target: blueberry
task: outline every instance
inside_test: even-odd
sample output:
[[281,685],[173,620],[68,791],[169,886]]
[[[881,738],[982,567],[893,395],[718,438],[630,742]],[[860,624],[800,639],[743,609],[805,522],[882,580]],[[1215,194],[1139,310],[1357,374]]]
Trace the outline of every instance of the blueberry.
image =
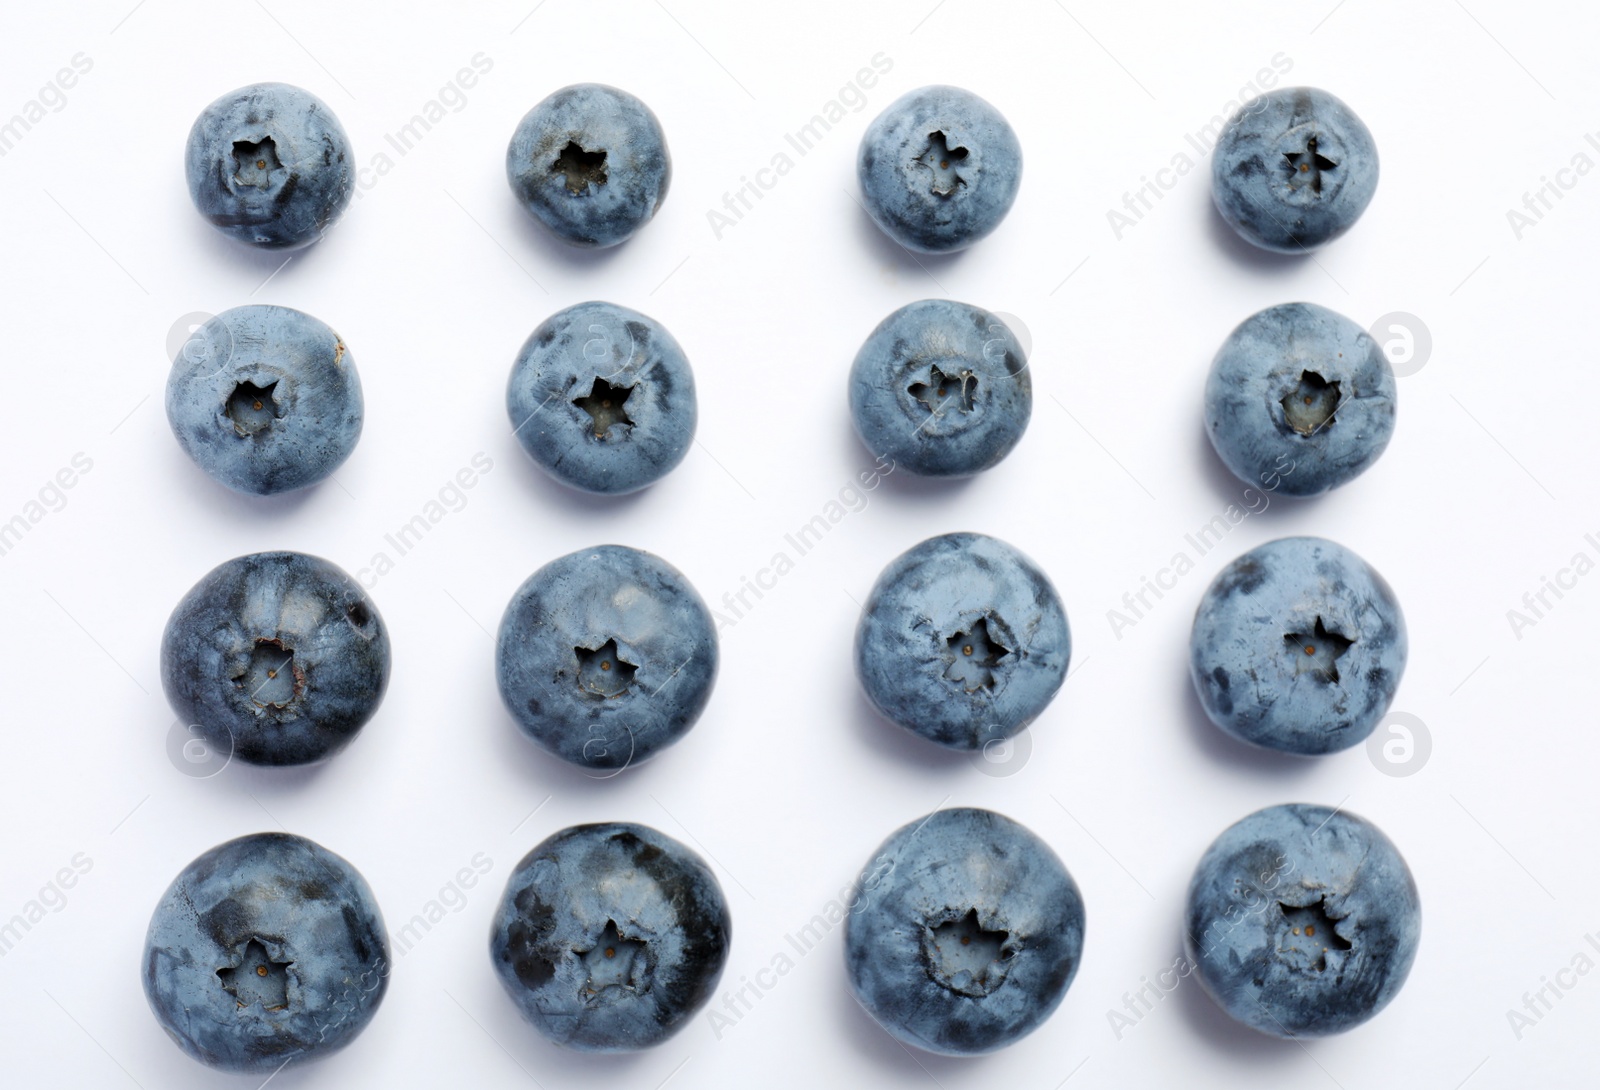
[[967,1055],[990,1052],[1009,1045],[1039,1027],[1059,1006],[1079,967],[1084,939],[1085,913],[1079,889],[1056,853],[1030,830],[1006,816],[979,808],[941,810],[900,828],[881,845],[857,881],[846,922],[845,957],[852,992],[867,1012],[890,1034],[906,1044],[937,1053]]
[[867,127],[859,147],[857,173],[868,213],[881,229],[904,248],[923,253],[943,253],[966,248],[991,233],[1004,218],[1015,200],[1022,172],[1022,152],[1014,131],[1001,113],[979,96],[960,88],[936,85],[913,90],[892,103]]
[[567,827],[536,846],[513,871],[495,916],[490,937],[490,957],[504,987],[525,1018],[543,1035],[559,1045],[586,1052],[621,1052],[654,1047],[677,1033],[711,996],[726,964],[732,924],[721,887],[703,860],[685,845],[651,828],[637,824],[609,823]]
[[169,886],[151,917],[142,960],[143,989],[153,1013],[171,1038],[195,1061],[236,1073],[271,1074],[288,1064],[322,1058],[349,1044],[370,1023],[387,990],[390,962],[383,919],[366,880],[347,861],[307,838],[283,833],[257,833],[213,847],[189,864]]
[[1401,608],[1384,578],[1351,550],[1319,537],[1294,537],[1271,541],[1237,558],[1218,574],[1199,603],[1191,632],[1190,661],[1192,679],[1208,717],[1226,733],[1254,745],[1301,755],[1318,755],[1346,749],[1367,739],[1388,710],[1405,668],[1408,640]]
[[892,561],[877,580],[862,611],[855,641],[856,671],[869,700],[888,720],[933,742],[956,749],[975,750],[1018,733],[1043,711],[1063,684],[1070,660],[1070,637],[1066,612],[1050,579],[1024,554],[998,539],[975,533],[950,533],[923,541]]
[[1212,155],[1213,198],[1220,215],[1242,238],[1263,249],[1285,254],[1310,251],[1342,235],[1353,226],[1373,197],[1379,176],[1378,155],[1370,132],[1350,108],[1335,96],[1314,88],[1284,88],[1265,93],[1240,108],[1224,126]]
[[1259,810],[1226,829],[1208,848],[1194,873],[1187,894],[1185,947],[1203,987],[1231,1018],[1259,1031],[1282,1038],[1323,1036],[1342,1032],[1369,1020],[1391,1001],[1402,986],[1415,959],[1420,931],[1420,902],[1411,873],[1395,846],[1377,827],[1359,816],[1317,805],[1285,804]]
[[344,212],[353,194],[350,142],[338,120],[322,100],[301,88],[279,83],[262,83],[240,88],[216,100],[201,113],[191,129],[186,146],[185,163],[189,192],[198,211],[222,232],[235,240],[270,249],[294,250],[319,240]]
[[1312,303],[1291,303],[1271,307],[1247,318],[1232,332],[1214,357],[1204,393],[1207,432],[1219,456],[1235,476],[1253,486],[1293,496],[1316,495],[1352,480],[1376,461],[1390,442],[1395,424],[1396,388],[1391,364],[1369,334],[1346,317]]
[[168,420],[181,446],[202,470],[231,489],[251,495],[270,495],[310,486],[327,478],[351,455],[363,428],[363,396],[354,361],[341,336],[316,318],[286,307],[251,304],[222,312],[196,330],[174,360],[165,391]]
[[501,622],[497,643],[497,673],[502,700],[523,731],[545,750],[583,768],[617,770],[643,762],[680,739],[697,721],[709,699],[720,660],[715,628],[704,601],[681,572],[649,552],[616,545],[603,545],[566,555],[539,568],[515,593]]
[[856,356],[850,378],[850,405],[857,433],[872,452],[915,474],[938,477],[970,476],[1000,463],[1020,440],[1032,413],[1032,391],[1025,350],[1002,320],[985,310],[963,303],[934,299],[908,304],[888,316],[873,331]]
[[550,475],[575,489],[602,494],[629,494],[653,483],[681,463],[693,439],[698,418],[693,374],[683,350],[663,326],[643,314],[606,302],[585,302],[557,312],[538,326],[523,346],[512,369],[507,395],[508,412],[517,438],[529,455]]
[[590,83],[563,87],[539,103],[522,118],[507,148],[506,167],[511,188],[526,210],[561,240],[580,247],[611,247],[628,239],[656,214],[671,184],[671,160],[661,125],[652,111],[635,96],[613,87]]
[[216,751],[257,765],[299,765],[323,760],[344,748],[378,709],[391,672],[389,637],[375,606],[355,580],[331,562],[305,554],[279,551],[245,555],[219,565],[196,584],[176,607],[164,631],[161,652],[162,681],[173,711]]

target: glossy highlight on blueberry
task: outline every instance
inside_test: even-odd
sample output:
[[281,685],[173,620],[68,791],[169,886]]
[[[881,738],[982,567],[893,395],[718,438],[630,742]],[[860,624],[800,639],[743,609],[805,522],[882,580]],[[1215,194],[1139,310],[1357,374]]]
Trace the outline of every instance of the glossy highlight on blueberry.
[[627,822],[571,826],[542,841],[515,867],[496,912],[490,936],[490,957],[503,986],[526,1020],[553,1043],[582,1052],[623,1052],[655,1047],[679,1032],[710,998],[727,962],[732,923],[722,888],[703,860],[685,845],[649,827]]
[[317,241],[339,220],[354,194],[350,142],[337,118],[323,101],[308,91],[283,83],[261,83],[237,89],[211,103],[195,121],[186,143],[185,166],[189,190],[196,208],[216,228],[237,241],[268,249],[294,250]]
[[846,918],[845,955],[851,990],[864,1009],[889,1033],[905,1044],[948,1055],[975,1055],[1003,1048],[1036,1029],[1059,1007],[1081,963],[1085,923],[1083,899],[1070,874],[1051,848],[1020,823],[989,810],[961,808],[939,811],[904,826],[887,839],[861,871]]
[[604,545],[568,554],[541,567],[516,591],[500,625],[495,662],[502,699],[521,730],[548,752],[585,769],[618,771],[645,762],[683,737],[699,718],[709,700],[720,660],[716,630],[708,607],[683,574],[653,554],[623,546]]
[[991,233],[1004,218],[1016,198],[1022,171],[1022,152],[1015,133],[1000,111],[978,96],[958,87],[935,85],[913,90],[893,103],[868,125],[858,150],[857,173],[867,211],[879,228],[906,249],[926,254],[962,250]]
[[1243,238],[1262,249],[1283,253],[1310,252],[1348,231],[1371,202],[1379,177],[1378,155],[1370,132],[1352,110],[1335,96],[1314,88],[1281,88],[1263,94],[1242,106],[1224,126],[1213,152],[1213,200],[1220,215]]
[[1032,388],[1026,351],[1002,319],[982,308],[948,300],[930,299],[906,305],[888,316],[872,332],[854,359],[849,382],[849,401],[857,434],[872,453],[914,474],[937,477],[965,477],[984,471],[1002,461],[1021,439],[1031,417]]
[[142,980],[148,1004],[168,1036],[194,1060],[225,1071],[264,1075],[326,1056],[349,1044],[373,1018],[386,992],[391,967],[383,919],[368,884],[350,863],[307,838],[275,832],[240,837],[210,849],[185,867],[164,893],[151,918],[142,957]]
[[271,495],[308,487],[326,479],[350,457],[364,428],[364,401],[354,359],[343,339],[326,324],[303,312],[280,306],[248,305],[224,311],[197,328],[175,357],[166,385],[166,411],[173,433],[192,460],[212,478],[234,490],[248,495]]
[[1417,953],[1421,919],[1419,894],[1409,869],[1393,843],[1371,822],[1348,812],[1319,805],[1285,804],[1256,811],[1224,831],[1201,858],[1189,887],[1185,915],[1185,948],[1205,991],[1236,1021],[1275,1038],[1316,1037],[1344,1032],[1372,1018],[1395,998],[1407,977]]
[[1396,379],[1387,356],[1366,330],[1334,311],[1309,303],[1287,303],[1258,312],[1236,327],[1215,355],[1205,387],[1205,425],[1212,445],[1232,474],[1258,490],[1300,497],[1319,494],[1353,480],[1377,461],[1392,439],[1397,411]]
[[1046,708],[1063,684],[1070,661],[1071,641],[1065,608],[1049,578],[1024,554],[998,539],[975,533],[951,533],[928,539],[896,558],[879,576],[862,611],[855,639],[856,672],[867,698],[881,714],[904,729],[945,747],[972,751],[1020,732]]
[[635,492],[657,481],[681,462],[694,438],[698,414],[694,378],[686,355],[671,334],[655,320],[625,307],[599,301],[576,304],[545,319],[526,340],[513,366],[507,390],[507,409],[515,436],[532,459],[557,481],[585,492],[614,495]]
[[354,579],[329,561],[299,553],[280,551],[245,555],[221,564],[198,582],[176,607],[163,633],[161,652],[162,683],[173,711],[216,751],[256,765],[300,765],[324,760],[343,750],[375,713],[386,690],[391,665],[388,632],[373,602]]
[[1403,615],[1394,593],[1382,576],[1351,550],[1319,537],[1293,537],[1271,541],[1235,559],[1216,576],[1197,607],[1190,640],[1190,673],[1206,715],[1226,733],[1250,744],[1302,756],[1341,751],[1366,740],[1388,711],[1405,669],[1409,644]]
[[671,159],[659,120],[641,100],[626,92],[610,86],[588,83],[562,88],[539,103],[522,119],[507,148],[506,169],[511,188],[526,210],[562,241],[581,247],[610,247],[627,240],[656,214],[671,184]]

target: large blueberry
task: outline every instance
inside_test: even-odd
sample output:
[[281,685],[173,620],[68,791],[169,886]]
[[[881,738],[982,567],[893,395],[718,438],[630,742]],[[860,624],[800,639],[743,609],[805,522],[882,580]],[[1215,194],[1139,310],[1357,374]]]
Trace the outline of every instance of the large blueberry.
[[892,313],[875,328],[855,357],[849,381],[849,400],[857,433],[871,452],[915,474],[939,477],[970,476],[993,466],[1009,454],[1027,428],[1032,408],[1032,389],[1025,350],[1003,320],[981,308],[953,301],[932,299],[909,304]]
[[1351,109],[1332,94],[1313,88],[1282,88],[1261,95],[1242,106],[1224,126],[1212,155],[1213,199],[1220,214],[1244,239],[1265,250],[1287,253],[1308,252],[1338,237],[1351,228],[1371,201],[1378,182],[1379,161],[1371,133]]
[[845,953],[850,985],[859,1002],[885,1030],[901,1041],[932,1052],[959,1055],[983,1054],[1007,1046],[1040,1026],[1060,1004],[1079,967],[1084,939],[1084,902],[1068,870],[1045,842],[1015,820],[984,809],[960,808],[940,811],[900,828],[881,845],[857,882],[846,923]]
[[232,1072],[270,1075],[289,1065],[321,1058],[349,1044],[370,1022],[385,995],[391,966],[383,919],[368,884],[349,862],[305,837],[273,832],[245,836],[214,847],[190,863],[167,888],[150,921],[142,962],[143,987],[152,1011],[169,1036],[193,1059]]
[[950,533],[923,541],[892,561],[879,577],[861,613],[855,641],[856,672],[868,698],[883,715],[900,726],[940,745],[974,751],[1020,732],[1046,708],[1064,682],[1070,660],[1071,644],[1066,612],[1051,581],[1027,556],[1001,540],[975,533]]
[[704,601],[681,572],[647,551],[605,544],[564,556],[541,567],[515,593],[501,622],[497,643],[497,675],[504,704],[525,733],[547,751],[583,768],[617,770],[643,762],[681,738],[696,722],[709,700],[719,661],[716,630]]
[[593,493],[620,494],[636,491],[658,480],[681,462],[695,436],[697,405],[693,375],[683,350],[663,326],[641,313],[606,302],[584,302],[555,313],[539,325],[524,344],[511,371],[506,403],[515,435],[528,454],[551,476],[574,488]]
[[355,580],[329,561],[299,553],[281,551],[244,555],[215,567],[183,597],[166,625],[161,646],[161,673],[166,694],[176,714],[217,751],[259,765],[300,765],[330,757],[350,742],[375,712],[384,695],[390,672],[390,638],[374,604]]
[[957,87],[934,85],[914,90],[899,98],[869,124],[859,146],[857,172],[867,211],[878,226],[900,245],[917,252],[938,253],[964,249],[991,233],[1004,218],[1015,200],[1022,172],[1022,152],[1014,130],[999,111],[977,95]]
[[624,822],[567,827],[536,846],[513,871],[494,919],[490,939],[491,959],[504,987],[525,1018],[543,1035],[559,1045],[586,1052],[632,1051],[655,1046],[677,1033],[711,996],[726,965],[732,924],[721,886],[703,860],[685,845],[649,827]]
[[292,250],[317,241],[341,217],[353,194],[352,152],[347,135],[326,103],[301,88],[279,83],[263,83],[240,88],[216,100],[199,115],[189,134],[185,155],[186,176],[194,205],[207,220],[232,239],[266,248]]
[[362,433],[363,396],[354,361],[342,338],[326,324],[305,313],[281,306],[249,305],[224,311],[198,327],[174,359],[166,387],[166,413],[175,436],[194,462],[214,479],[234,490],[253,495],[270,495],[313,485],[327,478],[349,457]]
[[581,247],[608,247],[624,242],[655,215],[671,184],[671,161],[662,128],[654,113],[638,98],[614,87],[590,83],[563,87],[536,105],[520,122],[507,148],[506,167],[511,188],[526,210],[561,240]]
[[1217,453],[1236,477],[1258,488],[1294,496],[1316,495],[1352,480],[1375,462],[1389,444],[1395,426],[1396,388],[1392,367],[1380,347],[1366,331],[1341,314],[1307,302],[1274,306],[1249,317],[1233,331],[1215,355],[1205,388],[1205,420],[1208,434]]
[[1315,755],[1344,750],[1365,740],[1388,710],[1405,668],[1408,646],[1404,617],[1392,590],[1379,573],[1353,552],[1321,537],[1290,537],[1269,542],[1235,559],[1217,575],[1199,603],[1191,632],[1190,665],[1192,678],[1207,715],[1225,732],[1248,743],[1295,754]]
[[1190,883],[1185,914],[1185,949],[1204,988],[1233,1019],[1264,1033],[1282,1038],[1323,1036],[1346,1031],[1374,1016],[1396,996],[1413,965],[1420,934],[1420,901],[1411,873],[1395,846],[1377,827],[1356,815],[1319,805],[1285,804],[1259,810],[1226,829],[1205,852]]

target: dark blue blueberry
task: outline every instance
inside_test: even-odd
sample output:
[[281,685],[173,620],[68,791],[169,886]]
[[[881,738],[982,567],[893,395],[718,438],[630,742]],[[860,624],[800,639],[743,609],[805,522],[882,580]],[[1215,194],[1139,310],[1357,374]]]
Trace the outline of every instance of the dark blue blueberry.
[[696,722],[710,698],[719,658],[715,627],[705,603],[682,573],[651,553],[616,545],[603,545],[566,555],[540,568],[514,594],[499,628],[496,663],[500,692],[507,708],[525,733],[550,753],[587,769],[619,769],[643,762],[680,739]]
[[186,144],[185,163],[188,186],[195,206],[207,220],[234,240],[272,249],[296,249],[317,241],[341,216],[354,193],[350,143],[340,123],[325,103],[309,92],[287,84],[267,83],[240,88],[214,101],[195,121]]
[[1190,672],[1206,714],[1226,733],[1254,745],[1301,755],[1318,755],[1346,749],[1367,739],[1388,710],[1406,665],[1408,640],[1400,605],[1385,580],[1355,553],[1331,541],[1311,536],[1272,540],[1238,558],[1224,568],[1208,588],[1196,612],[1190,642]]
[[1380,346],[1358,324],[1330,310],[1307,302],[1274,306],[1249,317],[1233,331],[1214,357],[1205,390],[1206,430],[1219,456],[1236,477],[1262,490],[1294,496],[1316,495],[1350,481],[1368,468],[1387,449],[1396,423],[1396,385],[1392,368]]
[[347,745],[375,713],[384,695],[390,672],[390,638],[374,604],[353,578],[325,559],[282,550],[241,556],[217,566],[189,591],[170,617],[162,639],[161,672],[167,697],[179,718],[218,752],[258,765],[301,765],[330,757]]
[[1186,951],[1204,988],[1233,1019],[1264,1033],[1282,1038],[1323,1036],[1343,1032],[1372,1018],[1397,995],[1414,962],[1420,935],[1420,901],[1411,873],[1393,843],[1376,827],[1359,816],[1317,805],[1285,804],[1257,811],[1222,832],[1202,857],[1189,886],[1185,918]]
[[232,840],[209,850],[187,866],[167,889],[150,919],[141,972],[147,1001],[164,1030],[189,1056],[207,1065],[233,1072],[271,1075],[284,1066],[321,1058],[349,1044],[370,1022],[387,991],[390,963],[383,919],[367,882],[347,861],[308,839],[284,833],[260,833]]
[[166,412],[176,438],[196,464],[215,480],[243,494],[270,495],[310,486],[330,476],[351,455],[363,428],[363,396],[354,361],[341,336],[316,318],[286,307],[251,304],[222,312],[196,330],[175,358],[166,387]]
[[1032,390],[1026,353],[1006,324],[990,312],[964,303],[936,299],[912,303],[892,313],[877,326],[857,354],[850,376],[849,398],[856,431],[871,452],[917,475],[940,477],[970,476],[1001,462],[1022,437],[1031,416]]
[[522,119],[509,144],[506,161],[508,179],[514,193],[527,211],[564,242],[583,247],[610,247],[627,240],[654,216],[667,193],[671,178],[671,159],[659,120],[641,100],[618,88],[592,83],[563,87],[539,103]]
[[952,533],[928,539],[899,556],[881,573],[862,611],[855,642],[856,672],[870,701],[887,719],[935,743],[971,751],[1018,733],[1043,711],[1063,684],[1070,660],[1071,644],[1066,612],[1050,579],[1024,554],[998,539],[975,533]]
[[681,462],[693,440],[697,422],[697,405],[693,375],[684,352],[666,329],[648,316],[608,302],[584,302],[558,312],[539,325],[523,346],[511,371],[506,403],[514,432],[524,449],[547,473],[569,486],[592,493],[621,494],[637,491],[657,481]]
[[852,992],[870,1015],[897,1040],[929,1051],[955,1055],[981,1054],[1003,1048],[1039,1027],[1058,1007],[1080,967],[1086,917],[1081,894],[1063,863],[1044,841],[1010,818],[981,808],[940,810],[896,831],[880,847],[857,882],[845,930],[845,956]]
[[559,1045],[586,1052],[621,1052],[654,1047],[677,1033],[711,996],[727,962],[732,923],[722,889],[707,865],[691,849],[647,826],[624,823],[571,826],[544,840],[521,861],[509,879],[489,936],[491,959],[505,989],[524,1016],[541,1034]]
[[1022,172],[1022,151],[1014,131],[1001,113],[980,97],[960,88],[936,85],[913,90],[891,104],[865,130],[858,153],[858,178],[868,213],[882,230],[906,249],[929,254],[964,249],[991,233],[1004,218],[1015,200]]
[[1224,126],[1213,153],[1213,199],[1220,214],[1244,239],[1261,248],[1286,254],[1310,251],[1342,235],[1353,226],[1374,196],[1379,174],[1378,154],[1370,132],[1352,110],[1336,97],[1318,89],[1301,87],[1273,90],[1246,103]]

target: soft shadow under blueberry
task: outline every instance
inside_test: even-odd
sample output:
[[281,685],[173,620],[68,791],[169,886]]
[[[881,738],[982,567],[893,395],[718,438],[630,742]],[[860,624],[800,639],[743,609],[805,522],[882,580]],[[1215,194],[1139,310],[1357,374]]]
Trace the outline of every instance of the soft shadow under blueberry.
[[1217,454],[1202,419],[1197,431],[1199,449],[1196,456],[1207,484],[1221,501],[1237,508],[1252,518],[1279,519],[1300,508],[1313,497],[1295,497],[1267,489],[1265,485],[1251,485],[1234,476]]
[[1204,990],[1195,974],[1191,973],[1177,988],[1177,1005],[1182,1013],[1182,1020],[1191,1036],[1201,1039],[1206,1046],[1236,1061],[1263,1067],[1292,1068],[1302,1065],[1306,1054],[1303,1043],[1273,1038],[1234,1021]]
[[840,976],[841,984],[834,992],[833,1012],[842,1035],[847,1038],[854,1052],[894,1075],[903,1075],[918,1067],[938,1084],[945,1085],[942,1076],[948,1078],[963,1074],[970,1074],[983,1057],[954,1057],[931,1053],[901,1044],[891,1036],[861,1007],[843,979],[845,971],[840,945],[830,941],[828,946]]
[[970,759],[969,754],[935,744],[915,735],[882,716],[870,702],[852,675],[850,683],[854,691],[851,706],[856,733],[873,753],[897,768],[914,770],[934,775],[946,775],[967,765]]
[[1195,690],[1186,661],[1178,674],[1183,691],[1177,696],[1183,707],[1188,731],[1200,752],[1216,764],[1244,770],[1254,775],[1284,782],[1302,782],[1315,770],[1316,758],[1293,755],[1250,745],[1227,734],[1208,718]]
[[512,473],[521,487],[543,504],[550,504],[581,516],[614,517],[639,502],[654,485],[647,486],[634,492],[620,495],[609,495],[590,493],[570,487],[553,478],[536,464],[513,438],[501,454],[502,463],[513,466]]
[[1217,211],[1214,203],[1208,200],[1207,220],[1212,244],[1240,268],[1265,276],[1280,277],[1293,268],[1303,265],[1310,253],[1282,254],[1257,247],[1240,236]]
[[942,296],[948,292],[939,278],[951,269],[965,254],[964,250],[943,254],[922,254],[909,251],[883,232],[871,218],[857,195],[850,194],[857,211],[855,218],[857,241],[877,263],[891,266],[906,274],[926,277]]
[[[603,273],[632,242],[632,237],[614,246],[601,248],[577,246],[563,241],[517,203],[516,208],[517,229],[511,243],[523,245],[534,253],[544,264],[559,266],[562,273]],[[512,251],[515,259],[520,265],[526,260],[528,254]],[[647,230],[650,224],[646,223],[639,230]],[[508,198],[515,203],[515,197],[508,194]]]

